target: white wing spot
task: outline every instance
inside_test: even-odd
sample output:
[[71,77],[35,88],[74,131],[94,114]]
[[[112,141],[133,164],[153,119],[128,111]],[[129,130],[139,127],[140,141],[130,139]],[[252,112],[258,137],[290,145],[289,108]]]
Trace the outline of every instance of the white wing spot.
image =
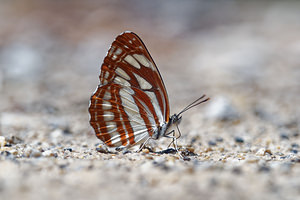
[[104,75],[104,78],[107,79],[108,79],[109,75],[109,72],[107,70]]
[[115,130],[117,127],[116,122],[109,121],[111,122],[106,122],[107,133],[108,132]]
[[124,88],[122,89],[131,95],[133,95],[135,93],[134,90],[133,90],[130,88]]
[[134,74],[139,84],[142,89],[151,89],[152,87],[152,85],[150,83],[140,76],[136,74]]
[[126,62],[138,69],[142,68],[141,67],[139,64],[131,55],[127,55],[124,59]]
[[126,45],[123,46],[128,49],[129,47]]
[[133,41],[129,40],[129,43],[132,44],[132,42]]
[[110,100],[111,98],[111,93],[108,91],[107,90],[104,94],[103,98],[102,99],[106,100]]
[[133,57],[137,59],[136,60],[146,67],[150,67],[150,62],[149,61],[144,55],[134,54]]
[[103,82],[103,85],[105,85],[109,82],[105,79],[101,82]]
[[102,104],[102,109],[104,110],[108,110],[112,108],[112,105],[107,101],[103,101]]
[[119,48],[115,51],[115,55],[120,55],[122,53],[122,49],[120,48]]
[[122,100],[122,103],[124,107],[124,109],[129,118],[130,119],[139,117],[137,115],[137,114],[139,110],[133,98],[128,92],[129,91],[127,91],[123,89],[121,89],[120,92],[120,96]]
[[115,56],[114,54],[112,57],[112,60],[116,60],[117,58],[116,54]]
[[114,119],[114,114],[113,113],[108,111],[104,111],[103,114],[104,121],[110,121]]
[[124,79],[120,77],[115,77],[114,82],[121,85],[126,86],[131,86],[129,82]]
[[150,98],[152,103],[158,118],[159,118],[159,120],[161,124],[161,126],[164,122],[164,118],[162,114],[162,112],[158,103],[158,101],[155,94],[152,92],[147,91],[145,92]]
[[112,46],[108,53],[109,56],[111,56],[115,48],[115,46]]
[[123,78],[128,79],[126,80],[130,80],[130,78],[128,74],[122,69],[119,67],[115,70],[117,74]]
[[121,138],[119,134],[116,135],[112,137],[111,136],[111,141],[113,145],[114,145],[120,142],[121,140]]

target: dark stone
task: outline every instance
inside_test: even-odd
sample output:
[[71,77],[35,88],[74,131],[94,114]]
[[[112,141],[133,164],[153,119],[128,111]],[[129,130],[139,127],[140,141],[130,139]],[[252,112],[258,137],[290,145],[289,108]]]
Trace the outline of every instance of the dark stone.
[[72,152],[74,150],[71,148],[64,148],[64,151],[68,151]]
[[295,137],[298,137],[300,135],[298,134],[300,133],[297,132],[293,133],[294,138]]
[[8,151],[5,151],[1,152],[1,156],[2,155],[7,157],[11,155],[12,154]]
[[127,149],[125,149],[121,152],[124,154],[126,154],[131,153],[131,151]]
[[215,139],[217,140],[215,141],[219,142],[223,142],[225,140],[223,138],[219,137]]
[[234,167],[232,171],[234,174],[238,174],[238,175],[242,174],[242,170],[240,168],[236,167],[235,168]]
[[174,154],[178,152],[176,150],[172,148],[170,148],[157,152],[159,154]]
[[295,143],[293,143],[291,144],[292,148],[299,148],[299,144]]
[[299,153],[298,152],[298,150],[294,149],[292,149],[291,152],[295,154]]
[[96,150],[97,152],[104,153],[109,153],[106,149],[99,147],[97,147]]
[[281,133],[280,136],[281,139],[284,140],[289,140],[289,138],[288,134],[284,133]]
[[62,164],[58,165],[60,169],[66,169],[68,166],[68,164]]
[[260,172],[270,172],[271,168],[270,170],[270,167],[266,166],[260,166],[258,170]]
[[207,143],[211,146],[216,146],[217,145],[215,141],[211,141],[211,140]]
[[197,156],[197,154],[195,154],[195,153],[190,151],[186,149],[185,150],[181,152],[181,154],[183,157],[190,156]]
[[240,143],[244,143],[244,139],[240,137],[236,136],[238,137],[235,137],[235,142]]
[[184,156],[183,159],[185,161],[190,161],[192,159],[186,156]]
[[13,145],[11,143],[7,143],[6,142],[5,147],[11,147]]
[[64,127],[63,134],[68,135],[72,134],[72,132],[71,132],[69,127],[66,127],[65,129]]

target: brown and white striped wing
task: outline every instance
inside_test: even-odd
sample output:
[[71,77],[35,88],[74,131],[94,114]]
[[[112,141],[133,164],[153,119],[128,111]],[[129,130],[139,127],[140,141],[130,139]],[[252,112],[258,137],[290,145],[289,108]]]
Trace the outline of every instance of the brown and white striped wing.
[[111,46],[105,58],[101,68],[100,80],[100,84],[91,99],[89,110],[91,118],[90,123],[94,129],[98,138],[102,140],[106,144],[111,147],[128,147],[142,142],[152,135],[155,130],[164,123],[168,122],[169,118],[169,103],[166,90],[160,74],[156,66],[141,39],[135,34],[131,32],[125,32],[117,37]]

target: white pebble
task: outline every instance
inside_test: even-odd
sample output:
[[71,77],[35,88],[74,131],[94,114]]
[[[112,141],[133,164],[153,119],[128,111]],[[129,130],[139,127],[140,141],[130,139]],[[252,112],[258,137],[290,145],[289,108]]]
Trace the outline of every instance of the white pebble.
[[262,148],[260,149],[256,152],[257,157],[258,156],[264,156],[266,152],[266,149],[264,148]]
[[4,147],[6,143],[5,137],[4,136],[0,136],[0,147]]
[[39,150],[33,149],[32,150],[30,156],[31,157],[40,157],[42,154]]
[[232,103],[228,98],[221,96],[213,99],[211,99],[211,101],[206,111],[207,116],[212,119],[217,120],[222,120],[220,121],[227,120],[235,120],[239,118],[239,115],[236,109]]

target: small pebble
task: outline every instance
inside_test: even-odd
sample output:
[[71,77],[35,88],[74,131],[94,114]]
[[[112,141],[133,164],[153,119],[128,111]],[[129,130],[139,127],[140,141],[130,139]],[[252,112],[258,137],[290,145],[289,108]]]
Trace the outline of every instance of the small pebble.
[[270,154],[271,156],[272,154],[271,150],[263,148],[262,148],[260,149],[256,152],[257,157],[258,156],[262,156],[266,155],[266,153]]
[[42,155],[42,156],[47,157],[57,157],[57,153],[52,151],[53,150],[47,150],[43,152]]
[[225,97],[221,96],[219,97],[217,97],[212,100],[207,109],[207,116],[212,119],[222,121],[230,121],[239,119],[239,114],[237,111],[237,110],[229,99]]
[[183,158],[184,161],[190,161],[191,159],[189,157],[185,156]]
[[236,136],[238,137],[235,137],[235,142],[240,143],[244,143],[244,139],[240,137]]
[[292,145],[292,148],[299,148],[299,144],[295,143],[292,143],[291,147]]
[[72,152],[74,150],[71,148],[64,148],[64,151],[67,151]]
[[0,155],[2,155],[6,157],[8,157],[12,155],[9,151],[1,151]]
[[109,152],[106,146],[102,145],[98,145],[100,144],[96,145],[99,147],[96,148],[96,152],[97,151],[101,153],[109,153]]
[[168,149],[163,150],[157,153],[160,154],[174,154],[178,152],[176,150],[172,148],[168,148]]
[[4,147],[6,143],[5,137],[4,136],[0,136],[0,147]]
[[191,152],[194,153],[195,151],[196,150],[192,147],[186,147],[186,150]]
[[203,151],[206,153],[214,150],[210,147],[207,148]]
[[12,147],[12,144],[8,143],[7,144],[6,142],[5,147]]
[[23,152],[23,156],[26,157],[30,157],[32,150],[32,148],[30,147],[26,147]]
[[239,174],[238,175],[242,174],[242,170],[238,167],[234,167],[236,168],[233,168],[232,172],[235,174]]
[[15,149],[14,149],[10,150],[10,152],[11,154],[16,156],[17,154],[18,156],[18,151]]
[[295,154],[299,153],[298,152],[298,150],[294,149],[292,149],[291,152]]
[[253,156],[249,157],[246,159],[247,164],[248,163],[258,163],[259,161],[259,159],[257,157]]
[[149,149],[145,148],[147,149],[142,149],[142,153],[148,154],[150,152]]
[[87,148],[88,146],[88,144],[87,143],[83,143],[82,146],[83,147]]
[[72,132],[71,132],[69,127],[67,127],[63,130],[63,134],[69,135],[67,134],[72,134]]
[[211,140],[207,143],[211,146],[216,146],[217,145],[215,141],[211,141]]
[[266,166],[260,166],[258,170],[260,172],[269,172],[271,170],[270,167]]
[[123,152],[121,153],[126,154],[131,153],[131,151],[127,149],[125,149],[121,151]]
[[281,139],[285,140],[289,140],[289,136],[285,133],[281,133],[280,136]]
[[39,151],[35,149],[32,149],[30,156],[31,157],[35,157],[35,158],[43,156],[41,155],[43,154]]
[[144,157],[149,160],[153,160],[154,159],[153,156],[147,155]]
[[18,144],[23,142],[24,141],[20,138],[16,136],[12,136],[6,140],[11,144]]

